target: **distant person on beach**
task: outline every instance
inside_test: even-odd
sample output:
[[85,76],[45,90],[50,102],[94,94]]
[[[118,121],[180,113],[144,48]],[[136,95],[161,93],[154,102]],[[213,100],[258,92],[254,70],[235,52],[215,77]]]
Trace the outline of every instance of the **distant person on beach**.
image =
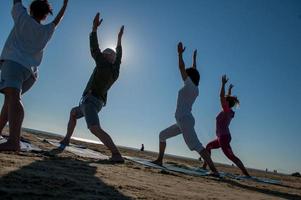
[[43,55],[43,51],[53,34],[57,25],[58,25],[64,15],[69,0],[64,0],[63,6],[54,20],[50,24],[43,25],[42,22],[46,20],[47,16],[52,13],[52,9],[47,0],[33,0],[30,6],[29,15],[21,0],[13,0],[12,17],[14,21],[14,26],[7,39],[0,58],[1,77],[0,84],[0,92],[4,94],[5,98],[0,117],[0,135],[7,122],[9,122],[9,137],[7,142],[0,145],[0,151],[19,151],[20,149],[19,140],[20,142],[21,128],[24,117],[24,109],[21,99],[22,95],[32,87],[38,76],[38,67],[41,63]]
[[191,151],[195,151],[199,153],[202,158],[208,162],[213,175],[217,176],[219,175],[210,157],[210,155],[200,142],[197,136],[194,128],[195,122],[194,118],[191,112],[193,104],[198,96],[199,92],[198,88],[200,77],[199,73],[196,67],[197,50],[194,51],[193,60],[193,64],[191,68],[185,69],[185,65],[183,59],[183,52],[186,50],[181,41],[178,45],[178,49],[179,69],[184,85],[178,92],[177,107],[175,115],[176,120],[176,124],[175,124],[164,130],[160,133],[159,138],[160,141],[158,158],[152,163],[162,165],[165,150],[166,146],[166,140],[177,135],[182,134],[187,145]]
[[144,151],[144,144],[142,144],[141,147],[140,151]]
[[97,30],[104,19],[100,19],[100,15],[101,14],[97,13],[94,19],[93,23],[92,32],[90,35],[90,48],[91,54],[96,63],[96,66],[87,84],[86,88],[83,93],[79,106],[75,107],[71,109],[69,121],[67,131],[65,138],[61,142],[61,149],[64,149],[70,143],[70,139],[73,133],[78,119],[84,117],[86,121],[88,128],[95,136],[99,138],[104,145],[111,151],[112,155],[113,156],[109,159],[113,162],[118,162],[122,163],[124,160],[121,155],[118,149],[109,135],[101,128],[99,120],[98,114],[107,101],[107,94],[109,90],[114,83],[119,77],[119,73],[122,56],[122,47],[121,42],[124,30],[124,26],[122,26],[118,35],[118,40],[116,49],[116,53],[111,49],[106,49],[103,51],[100,50],[97,35]]
[[[225,74],[222,78],[222,84],[220,94],[220,101],[222,109],[222,110],[218,115],[216,118],[216,134],[217,138],[209,143],[207,144],[206,148],[209,153],[211,153],[211,150],[214,149],[221,148],[225,155],[240,168],[244,175],[249,176],[250,176],[240,159],[235,156],[230,145],[231,140],[231,136],[230,132],[229,127],[231,121],[234,117],[235,112],[231,109],[236,105],[240,103],[237,97],[233,96],[232,95],[232,88],[234,87],[231,83],[228,89],[228,93],[229,94],[225,95],[225,86],[228,81],[228,79]],[[206,169],[207,164],[205,161],[202,168]]]

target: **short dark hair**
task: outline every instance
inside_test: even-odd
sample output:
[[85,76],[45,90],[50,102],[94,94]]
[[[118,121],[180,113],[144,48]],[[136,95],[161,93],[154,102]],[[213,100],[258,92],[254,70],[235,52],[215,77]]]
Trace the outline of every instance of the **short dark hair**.
[[228,103],[230,108],[234,107],[235,105],[239,105],[239,101],[237,97],[235,96],[226,96],[226,100]]
[[48,1],[49,0],[35,0],[31,3],[30,7],[30,11],[34,18],[35,17],[36,17],[40,19],[44,18],[47,14],[53,14],[52,12],[52,8]]
[[192,68],[187,68],[186,71],[187,74],[195,85],[198,86],[199,84],[200,79],[200,75],[197,69],[190,67]]

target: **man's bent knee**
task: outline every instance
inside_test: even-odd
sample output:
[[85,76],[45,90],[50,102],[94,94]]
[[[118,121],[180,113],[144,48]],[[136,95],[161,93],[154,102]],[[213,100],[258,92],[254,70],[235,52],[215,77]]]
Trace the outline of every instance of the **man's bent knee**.
[[76,114],[77,116],[76,109],[77,108],[72,108],[70,112],[70,117],[74,119],[76,119]]
[[163,131],[161,131],[159,135],[159,141],[162,142],[166,142],[167,137],[166,136],[165,132]]

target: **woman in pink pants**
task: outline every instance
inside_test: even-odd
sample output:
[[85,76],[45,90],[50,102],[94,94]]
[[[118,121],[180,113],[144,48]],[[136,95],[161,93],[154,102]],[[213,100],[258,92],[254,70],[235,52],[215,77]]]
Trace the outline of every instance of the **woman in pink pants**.
[[[233,87],[232,83],[229,87],[227,96],[226,94],[225,96],[225,86],[228,81],[228,79],[225,74],[222,78],[222,85],[220,93],[220,100],[222,108],[222,110],[218,115],[216,118],[216,132],[217,138],[209,143],[207,144],[206,148],[209,153],[211,153],[211,149],[216,149],[221,148],[225,155],[240,168],[244,175],[249,176],[250,176],[240,159],[235,156],[230,145],[231,140],[231,136],[229,128],[229,125],[235,113],[231,108],[240,103],[236,96],[231,96],[231,91]],[[204,161],[203,168],[206,169],[207,165],[206,161],[205,163]]]

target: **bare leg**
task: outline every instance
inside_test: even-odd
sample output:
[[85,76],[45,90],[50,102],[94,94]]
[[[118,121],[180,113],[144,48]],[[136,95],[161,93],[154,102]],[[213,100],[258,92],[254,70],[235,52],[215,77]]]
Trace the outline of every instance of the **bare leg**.
[[161,165],[162,167],[163,159],[166,147],[166,142],[160,142],[159,147],[159,153],[158,157],[155,161],[151,162],[158,165]]
[[10,133],[9,137],[7,142],[3,144],[0,144],[0,151],[19,151],[20,149],[20,143],[19,145],[20,140],[21,128],[24,117],[24,109],[21,100],[21,96],[20,91],[14,88],[7,88],[3,90],[6,95],[7,95],[8,99],[8,117]]
[[243,173],[244,175],[249,176],[250,176],[245,167],[239,158],[236,157],[233,152],[231,147],[229,146],[227,146],[223,147],[222,145],[222,149],[224,153],[228,158],[229,159],[236,164],[239,169],[240,167],[240,169]]
[[238,167],[240,168],[244,175],[249,176],[250,176],[250,175],[243,164],[239,158],[238,160],[234,161],[233,161],[237,166]]
[[215,167],[210,155],[206,149],[203,149],[200,153],[199,151],[200,156],[204,159],[204,163],[205,161],[209,166],[209,167],[214,174],[218,174],[218,172],[216,168]]
[[96,125],[89,128],[92,133],[98,138],[99,138],[102,143],[111,151],[112,155],[112,156],[111,160],[114,161],[119,162],[123,162],[124,160],[121,155],[118,149],[109,135],[97,125]]
[[155,161],[151,162],[158,165],[162,165],[163,161],[163,159],[166,147],[166,140],[173,137],[177,136],[177,135],[181,134],[182,131],[180,129],[177,124],[174,124],[160,132],[159,137],[160,144],[159,145],[159,153],[158,157]]
[[5,97],[5,98],[3,106],[1,111],[0,118],[0,137],[2,134],[2,132],[8,121],[8,98],[6,94]]
[[[220,148],[220,145],[218,139],[216,139],[207,144],[206,149],[209,154],[210,156],[211,154],[211,150],[214,149]],[[203,168],[204,169],[208,168],[207,167],[207,163],[204,159]]]
[[76,112],[75,113],[75,108],[73,108],[70,113],[70,115],[67,129],[67,133],[64,139],[60,142],[61,144],[66,146],[69,145],[71,137],[73,133],[77,123]]

